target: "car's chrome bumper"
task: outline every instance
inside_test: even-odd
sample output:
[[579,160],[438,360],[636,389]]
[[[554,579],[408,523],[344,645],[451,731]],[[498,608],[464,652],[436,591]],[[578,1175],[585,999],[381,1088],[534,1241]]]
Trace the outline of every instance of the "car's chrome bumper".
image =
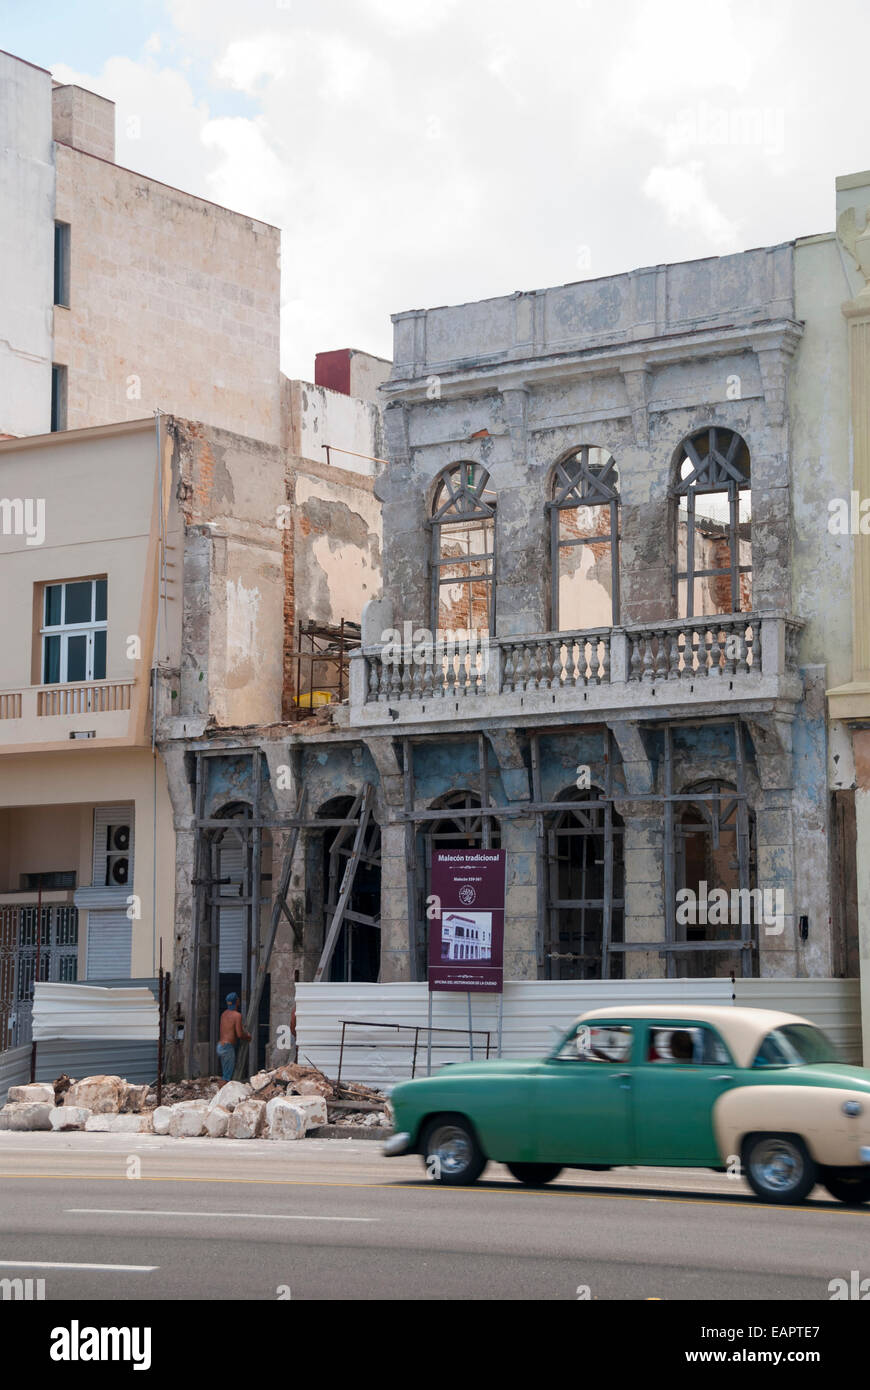
[[870,1164],[870,1146],[862,1146],[859,1150],[859,1162]]
[[399,1132],[392,1135],[385,1142],[383,1149],[383,1155],[389,1157],[402,1155],[410,1150],[411,1142],[411,1134],[404,1132]]

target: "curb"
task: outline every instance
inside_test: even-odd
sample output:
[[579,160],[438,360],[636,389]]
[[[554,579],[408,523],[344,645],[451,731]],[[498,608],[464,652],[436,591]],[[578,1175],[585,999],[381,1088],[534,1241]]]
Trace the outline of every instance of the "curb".
[[323,1139],[352,1139],[385,1140],[393,1133],[392,1129],[381,1127],[368,1127],[364,1126],[328,1124],[328,1125],[315,1127],[308,1130],[305,1137],[311,1137]]

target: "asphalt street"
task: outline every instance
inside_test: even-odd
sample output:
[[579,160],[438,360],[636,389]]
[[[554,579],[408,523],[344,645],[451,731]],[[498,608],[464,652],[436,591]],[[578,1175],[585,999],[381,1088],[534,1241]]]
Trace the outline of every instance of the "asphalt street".
[[376,1141],[315,1140],[284,1144],[86,1134],[18,1134],[0,1133],[0,1278],[44,1278],[46,1299],[555,1299],[597,1299],[732,1300],[829,1300],[829,1281],[870,1272],[870,1208],[847,1209],[818,1188],[802,1207],[774,1208],[759,1203],[742,1180],[700,1171],[616,1169],[608,1173],[565,1173],[547,1189],[531,1192],[493,1163],[473,1189],[448,1189],[427,1180],[419,1158],[383,1159]]

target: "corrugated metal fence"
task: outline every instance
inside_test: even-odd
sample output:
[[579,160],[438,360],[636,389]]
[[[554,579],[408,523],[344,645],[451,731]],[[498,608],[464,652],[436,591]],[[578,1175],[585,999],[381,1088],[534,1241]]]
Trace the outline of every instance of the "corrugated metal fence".
[[[35,1023],[42,1016],[54,1020],[43,1029],[55,1035],[37,1040],[36,1081],[54,1081],[62,1072],[78,1079],[93,1074],[119,1075],[136,1084],[153,1082],[157,1075],[157,1008],[144,1010],[131,999],[130,990],[146,988],[157,1001],[158,980],[150,978],[100,980],[97,987],[81,983],[66,985],[37,983]],[[29,1045],[0,1053],[0,1102],[9,1086],[30,1080],[31,1049]],[[118,1036],[86,1036],[87,1032],[112,1031],[111,1015],[118,1014]],[[88,1027],[87,997],[94,990],[93,1028]],[[51,997],[49,1010],[40,1009],[40,994]],[[116,995],[116,1009],[107,990],[124,990],[124,995]],[[65,1011],[63,1001],[65,991],[69,993],[69,1007]],[[149,1017],[142,1023],[144,1012]]]
[[[826,1031],[846,1061],[861,1063],[859,985],[858,980],[740,980],[733,987],[730,979],[595,981],[523,981],[505,983],[502,1054],[507,1057],[543,1056],[576,1015],[588,1009],[642,1003],[672,1003],[681,1009],[699,1005],[732,1004],[781,1009],[808,1017]],[[338,1070],[342,1020],[362,1020],[372,1026],[347,1028],[342,1077],[375,1085],[391,1085],[410,1076],[415,1026],[419,1024],[417,1075],[425,1075],[428,996],[425,982],[381,984],[309,983],[297,984],[297,1038],[300,1062],[307,1059],[333,1077]],[[433,996],[433,1028],[468,1029],[468,1006],[465,994],[440,993]],[[432,1069],[449,1062],[469,1059],[468,1037],[438,1031],[433,1034]],[[498,998],[475,995],[472,999],[472,1026],[491,1033],[491,1056],[497,1052]],[[474,1058],[484,1058],[486,1039],[478,1033],[474,1039]],[[387,1024],[410,1026],[410,1031],[389,1030]]]
[[0,1105],[5,1103],[8,1087],[26,1083],[30,1080],[31,1046],[27,1044],[16,1048],[0,1052]]

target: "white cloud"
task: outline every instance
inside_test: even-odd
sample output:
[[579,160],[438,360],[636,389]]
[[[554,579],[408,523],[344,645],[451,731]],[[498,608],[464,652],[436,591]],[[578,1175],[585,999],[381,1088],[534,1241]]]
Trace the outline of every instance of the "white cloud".
[[215,66],[216,75],[235,89],[251,94],[255,92],[264,79],[284,77],[284,60],[280,43],[266,34],[255,38],[247,38],[230,43]]
[[[843,50],[842,33],[867,34],[864,0],[839,0],[838,24],[820,28],[813,0],[721,0],[715,7],[679,0],[542,0],[531,13],[526,0],[286,0],[166,0],[170,23],[144,53],[111,59],[100,74],[77,79],[118,100],[120,162],[283,227],[284,370],[310,376],[316,350],[351,345],[389,355],[392,311],[477,298],[779,241],[833,225],[833,176],[868,167],[861,43]],[[139,143],[125,137],[125,117],[141,117]],[[205,102],[193,84],[205,74],[211,85]]]
[[738,225],[726,217],[707,190],[703,176],[703,166],[698,160],[678,166],[652,168],[643,184],[643,192],[663,209],[669,225],[698,230],[708,245],[700,249],[700,253],[709,248],[738,250]]

